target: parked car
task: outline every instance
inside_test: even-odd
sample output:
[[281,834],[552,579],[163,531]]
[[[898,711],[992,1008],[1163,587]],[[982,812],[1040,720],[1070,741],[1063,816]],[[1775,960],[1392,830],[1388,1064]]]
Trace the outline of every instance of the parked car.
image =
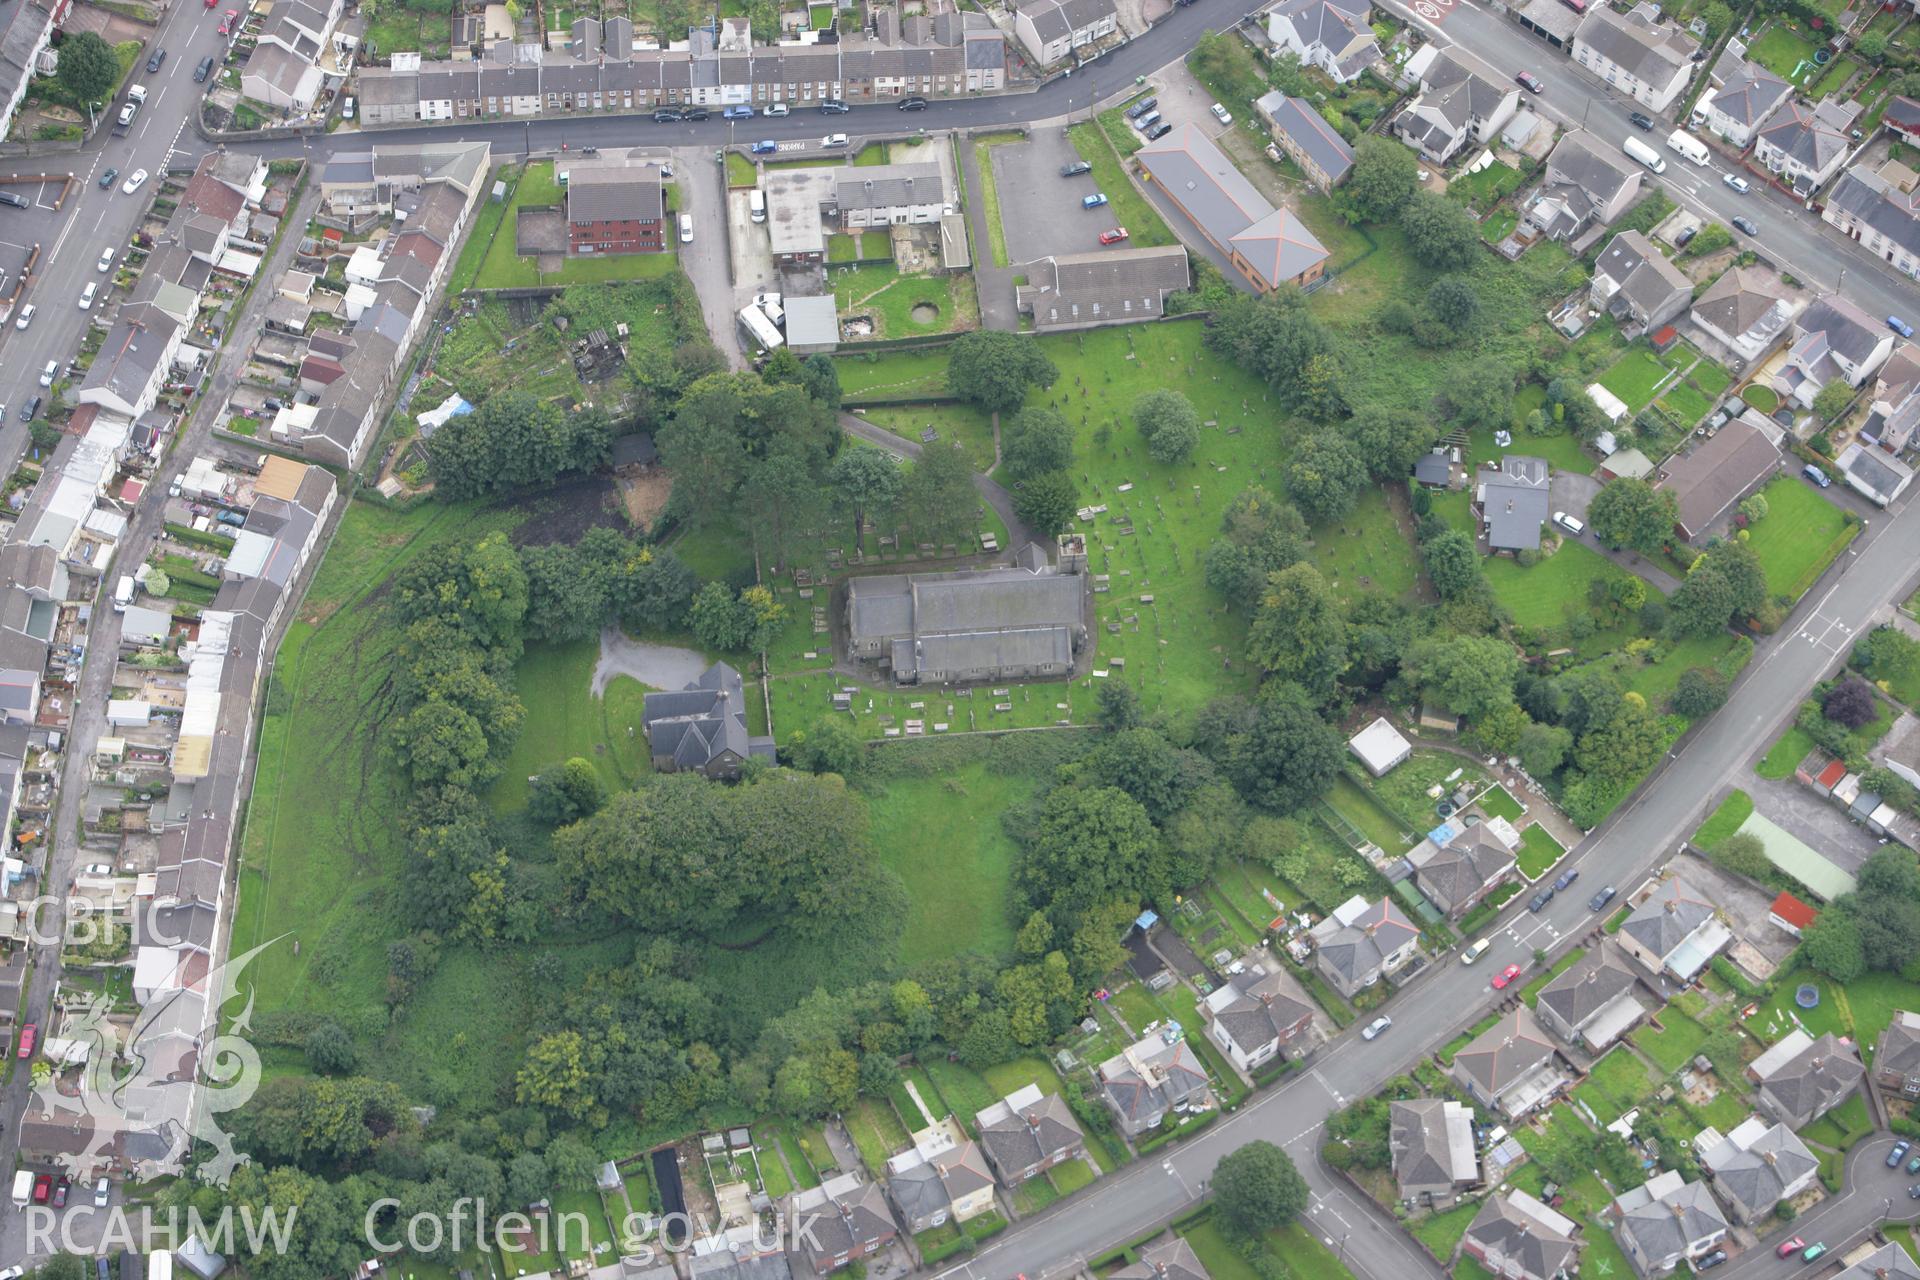
[[1751,185],[1748,180],[1734,173],[1727,173],[1722,180],[1724,184],[1739,193],[1746,194],[1751,190]]
[[1802,1262],[1812,1262],[1824,1256],[1828,1251],[1828,1246],[1821,1241],[1810,1245],[1801,1253]]
[[50,359],[46,363],[39,376],[39,385],[43,387],[49,387],[58,375],[59,365],[58,361]]
[[1130,106],[1125,113],[1128,120],[1136,120],[1154,110],[1157,106],[1157,97],[1150,96]]
[[1725,1262],[1728,1256],[1726,1250],[1717,1248],[1697,1260],[1694,1264],[1695,1271],[1709,1269]]
[[662,124],[683,122],[685,118],[678,110],[663,108],[656,110],[653,114],[653,122]]
[[790,112],[789,106],[783,102],[776,102],[767,105],[763,110],[763,114],[769,117],[786,117]]
[[1654,127],[1654,122],[1651,117],[1642,112],[1635,111],[1630,114],[1630,122],[1637,128],[1643,131],[1651,131]]
[[20,208],[27,208],[30,203],[16,192],[0,190],[0,203],[11,207]]
[[126,180],[122,185],[122,191],[126,194],[132,194],[142,187],[150,174],[143,168],[137,168]]
[[1806,1247],[1806,1242],[1802,1237],[1796,1236],[1781,1243],[1776,1249],[1776,1255],[1781,1258],[1793,1256]]
[[1831,486],[1832,482],[1831,477],[1819,466],[1809,463],[1804,466],[1801,473],[1804,478],[1824,489]]
[[1529,910],[1536,913],[1542,911],[1554,897],[1556,890],[1550,886],[1536,893],[1530,901]]
[[777,151],[777,143],[772,140],[763,140],[753,144],[750,148],[750,154],[756,155],[771,154]]
[[1915,332],[1913,326],[1896,315],[1887,317],[1886,323],[1891,330],[1903,337],[1911,338]]
[[1617,889],[1613,886],[1606,886],[1591,899],[1589,903],[1590,909],[1596,913],[1602,911],[1617,895]]
[[52,1187],[52,1174],[42,1173],[35,1176],[33,1188],[33,1202],[37,1204],[46,1204],[50,1198]]
[[1572,885],[1579,878],[1580,870],[1573,868],[1569,868],[1560,875],[1554,883],[1553,887],[1556,892],[1563,891]]
[[1491,947],[1492,941],[1491,937],[1484,937],[1479,940],[1463,951],[1461,957],[1461,964],[1472,964]]
[[1908,1161],[1906,1168],[1909,1175],[1920,1173],[1920,1155],[1917,1155]]
[[1554,523],[1568,533],[1576,537],[1584,533],[1585,526],[1582,520],[1563,511],[1556,511],[1553,516]]
[[29,1059],[32,1055],[37,1044],[38,1034],[37,1024],[29,1023],[22,1027],[18,1043],[17,1058],[21,1060]]
[[1229,111],[1219,102],[1213,102],[1209,109],[1212,115],[1223,125],[1231,125],[1232,117]]
[[1369,1024],[1362,1032],[1363,1039],[1371,1041],[1376,1038],[1391,1026],[1392,1020],[1390,1016],[1383,1015]]
[[842,100],[829,98],[820,100],[819,109],[824,114],[844,114],[850,111],[850,106]]
[[1102,246],[1117,244],[1128,240],[1129,234],[1125,227],[1116,227],[1100,234],[1099,241]]
[[1886,1168],[1897,1168],[1906,1157],[1911,1145],[1908,1141],[1903,1139],[1896,1142],[1890,1151],[1886,1161]]
[[750,119],[754,117],[755,111],[751,105],[740,104],[725,107],[723,111],[723,119],[730,120]]
[[1544,93],[1544,83],[1533,73],[1526,71],[1520,71],[1515,78],[1519,84],[1530,92],[1537,95]]
[[918,111],[925,110],[929,104],[927,98],[915,95],[904,98],[897,104],[897,110],[906,111]]
[[1920,1184],[1914,1184],[1909,1186],[1908,1193],[1910,1199],[1920,1200]]
[[1156,141],[1172,131],[1172,125],[1163,121],[1149,129],[1145,136],[1150,141]]
[[1491,985],[1496,990],[1504,989],[1508,985],[1522,973],[1521,965],[1516,964],[1510,964],[1493,978]]
[[43,396],[36,394],[31,397],[23,406],[20,412],[20,417],[23,422],[31,423],[37,416],[43,401]]
[[1091,172],[1092,167],[1090,163],[1083,160],[1079,160],[1062,166],[1060,173],[1061,178],[1070,178]]
[[159,71],[167,56],[167,51],[163,48],[154,51],[146,62],[146,71],[151,74]]
[[1082,203],[1083,209],[1093,209],[1108,205],[1108,198],[1102,191],[1083,197]]
[[237,10],[229,9],[225,10],[218,26],[218,32],[222,35],[228,35],[237,30],[239,23],[239,16]]
[[71,1182],[69,1177],[62,1175],[56,1181],[51,1200],[52,1206],[56,1208],[64,1208],[70,1191]]
[[104,272],[111,270],[114,262],[114,250],[110,246],[103,249],[97,263],[97,271]]
[[209,77],[215,64],[215,59],[209,55],[202,58],[197,65],[193,78],[196,83],[204,83]]
[[1751,237],[1757,237],[1759,233],[1759,228],[1753,220],[1743,215],[1735,215],[1730,220],[1733,226],[1738,230]]
[[849,139],[845,133],[836,133],[824,136],[820,143],[820,147],[830,149],[847,147]]
[[679,239],[682,244],[692,243],[694,239],[694,223],[692,217],[688,214],[683,213],[679,215]]
[[1696,224],[1685,227],[1676,235],[1673,242],[1676,248],[1684,248],[1698,233],[1700,227]]
[[689,107],[682,112],[683,119],[687,122],[701,122],[709,119],[710,113],[705,107]]
[[117,168],[109,167],[102,174],[97,184],[103,189],[109,189],[118,177],[119,172]]
[[90,311],[98,294],[99,286],[98,281],[89,281],[82,290],[78,302],[79,310]]

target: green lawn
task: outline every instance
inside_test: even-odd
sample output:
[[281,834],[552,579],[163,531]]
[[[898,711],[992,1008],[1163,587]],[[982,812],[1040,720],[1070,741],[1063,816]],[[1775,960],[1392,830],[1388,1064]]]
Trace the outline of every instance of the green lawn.
[[843,319],[863,314],[876,320],[875,338],[898,338],[940,333],[973,326],[977,318],[972,302],[957,289],[966,278],[952,275],[900,275],[890,264],[839,268],[831,272],[837,307]]
[[1315,529],[1313,563],[1341,597],[1350,602],[1364,592],[1378,592],[1397,597],[1413,591],[1420,573],[1417,555],[1409,538],[1400,533],[1383,489],[1371,487],[1363,490],[1350,512],[1334,527],[1322,526]]
[[1488,816],[1504,818],[1511,822],[1517,821],[1522,815],[1521,805],[1504,786],[1496,786],[1480,797],[1478,804]]
[[597,639],[565,645],[538,645],[529,649],[515,669],[515,688],[529,709],[523,730],[487,798],[499,813],[525,807],[529,776],[576,755],[592,760],[609,790],[629,788],[652,769],[640,717],[646,687],[624,675],[611,681],[603,698],[591,694],[592,674],[600,651]]
[[1420,829],[1410,829],[1391,812],[1380,805],[1350,777],[1343,773],[1335,779],[1333,788],[1325,798],[1327,803],[1342,817],[1359,829],[1363,835],[1389,853],[1402,853],[1418,842]]
[[1465,174],[1452,180],[1447,191],[1448,195],[1465,203],[1475,210],[1484,212],[1499,200],[1517,189],[1524,178],[1520,171],[1500,161],[1496,161],[1477,173]]
[[1535,824],[1522,831],[1522,843],[1517,855],[1518,870],[1530,880],[1537,880],[1563,857],[1566,851],[1563,845],[1542,826]]
[[1738,830],[1755,809],[1752,799],[1745,791],[1735,788],[1693,834],[1692,843],[1698,848],[1710,850]]
[[1549,631],[1563,630],[1570,614],[1587,612],[1589,585],[1595,578],[1611,582],[1632,576],[1597,552],[1577,541],[1565,540],[1556,553],[1527,568],[1511,557],[1491,556],[1482,561],[1482,569],[1497,598],[1512,613],[1515,625]]
[[870,1176],[877,1180],[885,1177],[887,1157],[911,1145],[908,1135],[892,1108],[884,1099],[862,1098],[844,1114],[844,1120]]
[[1657,1015],[1662,1027],[1657,1029],[1651,1025],[1644,1025],[1632,1031],[1630,1039],[1665,1072],[1672,1073],[1683,1067],[1697,1054],[1707,1035],[1706,1028],[1671,1004]]
[[1846,513],[1811,485],[1791,474],[1777,477],[1760,491],[1767,501],[1770,513],[1747,530],[1749,544],[1763,563],[1769,594],[1798,600],[1855,537],[1862,526],[1846,519]]
[[958,443],[965,451],[975,470],[984,474],[991,471],[995,463],[995,451],[991,416],[984,411],[968,403],[950,402],[924,405],[878,406],[861,410],[860,416],[915,444],[921,443],[923,431],[930,426],[936,431],[938,440],[949,444]]
[[541,273],[534,259],[520,257],[516,251],[516,211],[524,206],[545,206],[563,203],[564,194],[551,161],[536,161],[526,166],[516,182],[473,283],[483,289],[595,283],[653,278],[677,270],[677,259],[673,251],[566,258],[557,272]]
[[1748,49],[1748,57],[1781,77],[1798,84],[1812,71],[1813,44],[1795,32],[1784,21],[1775,21]]
[[1646,347],[1634,346],[1598,378],[1600,384],[1627,404],[1632,412],[1638,412],[1654,399],[1657,386],[1670,375],[1670,370]]
[[1790,725],[1771,746],[1756,767],[1756,774],[1770,780],[1782,780],[1792,776],[1794,769],[1814,748],[1813,739],[1796,725]]
[[1863,64],[1851,57],[1842,57],[1831,61],[1826,69],[1813,86],[1812,93],[1816,100],[1837,92],[1857,73],[1863,69]]
[[1412,1234],[1429,1248],[1443,1262],[1448,1259],[1481,1207],[1477,1201],[1470,1201],[1444,1211],[1427,1215],[1411,1225]]
[[1012,917],[1010,870],[1016,847],[1001,827],[998,815],[1026,801],[1038,786],[1037,778],[989,771],[985,764],[971,764],[943,776],[892,780],[872,804],[874,842],[885,863],[904,879],[911,903],[902,943],[902,962],[910,966],[971,951],[994,957],[1010,954],[1016,922]]

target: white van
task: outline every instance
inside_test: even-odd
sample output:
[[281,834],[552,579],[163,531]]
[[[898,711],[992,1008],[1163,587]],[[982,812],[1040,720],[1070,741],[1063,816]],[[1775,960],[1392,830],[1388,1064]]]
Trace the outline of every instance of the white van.
[[84,288],[79,300],[79,308],[83,310],[90,310],[98,291],[98,281],[88,283]]
[[1461,964],[1472,964],[1491,947],[1492,938],[1485,937],[1472,944],[1461,953]]
[[1650,171],[1656,174],[1665,173],[1666,163],[1659,153],[1642,141],[1635,138],[1628,138],[1623,143],[1623,149],[1627,155],[1641,164]]
[[690,215],[684,213],[679,215],[679,239],[682,244],[692,243],[694,238],[694,222]]
[[1555,512],[1553,516],[1554,523],[1573,536],[1577,537],[1583,534],[1585,525],[1581,520],[1564,512]]
[[1705,144],[1684,130],[1676,129],[1668,137],[1665,144],[1668,149],[1697,165],[1704,166],[1709,162],[1709,151]]
[[50,387],[57,376],[59,367],[57,360],[48,360],[39,377],[39,385],[43,387]]
[[134,578],[129,575],[122,575],[117,582],[113,598],[113,608],[116,613],[124,613],[128,606],[133,602],[136,588]]
[[752,223],[765,223],[767,215],[765,197],[763,191],[756,187],[750,193],[750,214]]

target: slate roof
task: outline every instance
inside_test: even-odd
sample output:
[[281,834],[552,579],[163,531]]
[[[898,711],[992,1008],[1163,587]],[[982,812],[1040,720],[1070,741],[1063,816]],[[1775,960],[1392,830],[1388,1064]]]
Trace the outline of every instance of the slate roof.
[[1076,31],[1085,30],[1116,14],[1117,10],[1113,0],[1028,0],[1018,10],[1029,17],[1043,43],[1066,38]]
[[1350,979],[1357,979],[1380,968],[1386,956],[1418,936],[1419,930],[1389,896],[1372,903],[1350,923],[1331,931],[1319,942],[1318,953],[1324,962]]
[[1192,1046],[1183,1038],[1170,1044],[1158,1033],[1139,1042],[1100,1064],[1098,1071],[1104,1095],[1126,1124],[1131,1126],[1144,1122],[1147,1118],[1205,1094],[1209,1085],[1206,1070]]
[[1694,1244],[1726,1230],[1728,1224],[1704,1181],[1684,1182],[1678,1173],[1669,1171],[1615,1200],[1621,1211],[1620,1231],[1635,1240],[1644,1256],[1657,1260],[1685,1251]]
[[1546,1280],[1561,1273],[1573,1259],[1576,1248],[1571,1236],[1574,1223],[1523,1191],[1491,1195],[1468,1226],[1465,1240],[1504,1257],[1510,1266],[1517,1265],[1528,1280]]
[[1224,249],[1235,237],[1273,212],[1273,207],[1194,123],[1177,126],[1172,133],[1141,148],[1135,155],[1155,181],[1168,191],[1208,237]]
[[1878,1040],[1874,1056],[1874,1068],[1876,1072],[1890,1072],[1906,1075],[1920,1074],[1920,1015],[1910,1011],[1896,1010],[1890,1023]]
[[[1415,873],[1421,888],[1442,910],[1452,912],[1466,902],[1492,878],[1515,865],[1515,858],[1511,851],[1487,835],[1485,823],[1462,828],[1447,844],[1434,846],[1415,863]],[[1416,848],[1414,855],[1421,855],[1424,850]]]
[[1320,112],[1304,99],[1271,91],[1257,100],[1256,105],[1275,133],[1286,137],[1310,157],[1327,175],[1330,184],[1339,184],[1353,167],[1354,151]]
[[1857,1085],[1865,1072],[1853,1047],[1829,1032],[1811,1042],[1797,1055],[1773,1066],[1772,1070],[1761,1077],[1761,1090],[1771,1095],[1783,1112],[1793,1116],[1805,1116],[1821,1110],[1833,1098]]
[[[1692,537],[1706,530],[1736,501],[1780,465],[1781,452],[1761,431],[1736,418],[1685,456],[1670,459],[1656,488],[1675,494],[1681,527]],[[1664,956],[1670,948],[1658,951]]]
[[1401,1187],[1423,1187],[1474,1182],[1478,1177],[1472,1132],[1472,1112],[1461,1104],[1440,1097],[1392,1101],[1389,1112],[1389,1147],[1394,1176]]
[[842,212],[852,209],[871,210],[944,203],[944,184],[940,166],[936,163],[919,163],[876,166],[841,166],[835,170],[835,199]]
[[1274,11],[1288,20],[1302,43],[1309,48],[1318,46],[1332,55],[1343,77],[1351,78],[1380,56],[1377,41],[1364,19],[1366,10],[1333,0],[1284,0]]
[[1879,345],[1884,329],[1882,322],[1875,320],[1855,304],[1840,295],[1829,294],[1819,298],[1798,317],[1794,328],[1801,334],[1825,333],[1827,347],[1857,365],[1865,362]]
[[1234,994],[1230,1002],[1213,1009],[1213,1019],[1242,1051],[1249,1054],[1271,1041],[1288,1036],[1302,1017],[1311,1017],[1312,1008],[1291,995],[1278,972],[1265,975],[1246,973],[1231,977],[1229,985]]
[[1789,100],[1780,114],[1759,129],[1756,139],[1779,151],[1805,170],[1821,172],[1846,152],[1850,144],[1846,132],[1830,127],[1796,100]]
[[1174,1236],[1168,1240],[1141,1250],[1139,1261],[1112,1272],[1110,1280],[1210,1280],[1209,1274],[1184,1236]]
[[1163,314],[1166,295],[1186,289],[1190,282],[1186,249],[1178,245],[1154,248],[1134,248],[1050,257],[1031,265],[1027,273],[1032,283],[1017,288],[1019,309],[1032,313],[1036,329],[1156,317]]
[[1628,917],[1620,931],[1633,938],[1656,956],[1666,957],[1701,925],[1714,916],[1716,907],[1684,881],[1676,877],[1663,884]]
[[1554,1056],[1555,1045],[1530,1009],[1521,1004],[1456,1054],[1454,1066],[1478,1083],[1484,1096],[1495,1099],[1508,1088]]
[[1765,118],[1791,91],[1790,84],[1765,68],[1749,61],[1742,63],[1740,70],[1727,80],[1713,98],[1713,108],[1750,128]]
[[670,757],[679,769],[700,769],[728,750],[742,760],[754,755],[772,757],[772,739],[748,734],[743,682],[738,672],[725,662],[717,662],[681,691],[646,693],[643,704],[643,723],[654,757]]
[[968,1141],[916,1164],[889,1173],[888,1190],[909,1219],[924,1217],[948,1208],[952,1203],[993,1184],[993,1177],[978,1146]]
[[1590,133],[1572,133],[1562,138],[1548,158],[1545,187],[1555,196],[1562,199],[1584,220],[1607,206],[1637,174],[1608,150]]
[[[1795,1133],[1784,1124],[1776,1123],[1742,1145],[1731,1135],[1702,1156],[1721,1190],[1750,1218],[1769,1211],[1792,1185],[1817,1168],[1819,1163]],[[1759,1127],[1759,1121],[1748,1121],[1755,1128]]]
[[1551,503],[1548,464],[1542,459],[1517,455],[1504,455],[1498,469],[1482,469],[1477,474],[1476,483],[1490,547],[1501,550],[1539,549],[1540,529],[1550,516]]
[[1634,989],[1637,977],[1610,947],[1601,947],[1591,952],[1552,980],[1537,993],[1536,1005],[1548,1008],[1565,1024],[1577,1029],[1621,995]]
[[100,349],[81,386],[82,394],[90,390],[104,390],[128,402],[136,401],[151,386],[169,343],[180,327],[172,317],[152,304],[136,303],[122,308]]
[[1878,1248],[1854,1265],[1841,1272],[1833,1280],[1920,1280],[1920,1267],[1899,1242],[1890,1242]]
[[1324,261],[1329,255],[1325,248],[1289,208],[1276,209],[1231,238],[1231,245],[1270,286],[1297,279]]
[[[843,1253],[859,1252],[866,1240],[893,1236],[898,1233],[879,1188],[871,1183],[859,1183],[856,1175],[848,1173],[811,1189],[792,1193],[792,1215],[795,1220],[808,1223],[810,1230],[796,1233],[800,1251],[811,1260],[828,1261]],[[826,1269],[815,1262],[816,1270]]]
[[567,220],[571,223],[583,223],[637,220],[658,222],[663,216],[665,209],[660,170],[652,165],[631,166],[612,163],[571,168],[564,199]]
[[1675,74],[1688,66],[1698,44],[1671,24],[1651,26],[1630,15],[1622,15],[1603,5],[1590,10],[1575,32],[1575,42],[1590,47],[1599,55],[1649,84],[1662,87],[1669,83]]
[[1786,322],[1781,293],[1773,287],[1773,277],[1754,268],[1735,266],[1726,271],[1695,300],[1692,306],[1692,315],[1720,333],[1736,339],[1754,329],[1770,316],[1769,329],[1776,332]]
[[[1054,1153],[1085,1141],[1083,1134],[1066,1103],[1056,1094],[1047,1093],[1029,1101],[1016,1094],[980,1111],[976,1117],[980,1143],[1000,1170],[1015,1176],[1023,1169],[1040,1163]],[[1018,1110],[1009,1104],[1020,1101]]]
[[1083,630],[1083,581],[1078,575],[1021,568],[1000,568],[942,573],[862,576],[850,580],[847,592],[850,639],[855,642],[889,642],[896,676],[919,670],[948,671],[1024,665],[1032,661],[1071,661],[1074,640]]
[[1596,274],[1603,273],[1619,286],[1619,294],[1632,304],[1634,315],[1649,317],[1676,296],[1690,294],[1692,282],[1668,261],[1642,232],[1631,230],[1616,235],[1596,260]]

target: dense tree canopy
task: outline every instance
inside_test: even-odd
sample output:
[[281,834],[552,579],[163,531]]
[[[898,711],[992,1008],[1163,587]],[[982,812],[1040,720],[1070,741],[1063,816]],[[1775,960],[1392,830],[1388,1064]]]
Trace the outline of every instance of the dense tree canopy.
[[1760,609],[1766,598],[1764,572],[1756,555],[1744,540],[1727,540],[1709,547],[1694,563],[1685,580],[1669,599],[1670,627],[1680,635],[1705,635],[1724,629],[1732,619],[1750,617]]
[[1291,1158],[1279,1146],[1264,1140],[1255,1140],[1219,1159],[1212,1180],[1216,1207],[1230,1233],[1244,1239],[1255,1239],[1294,1220],[1309,1205],[1310,1191]]
[[1226,770],[1241,793],[1254,805],[1279,813],[1291,813],[1324,794],[1332,785],[1346,756],[1341,736],[1315,713],[1305,695],[1278,683],[1264,688],[1249,726],[1228,740]]
[[1369,134],[1354,147],[1354,164],[1342,189],[1343,198],[1364,221],[1385,222],[1398,217],[1416,191],[1419,162],[1409,149],[1392,138]]
[[948,349],[947,383],[953,394],[991,412],[1006,413],[1019,408],[1030,388],[1050,388],[1059,373],[1035,339],[997,330],[976,330],[962,335]]
[[1266,672],[1299,685],[1317,704],[1332,699],[1336,683],[1347,666],[1347,627],[1340,602],[1314,565],[1302,562],[1271,575],[1248,638],[1247,653]]
[[1287,480],[1288,493],[1303,514],[1317,522],[1336,522],[1350,510],[1367,481],[1367,464],[1354,440],[1343,429],[1328,429],[1314,433],[1301,441],[1288,465]]
[[56,79],[77,104],[106,103],[111,99],[121,75],[118,59],[112,47],[96,32],[82,31],[66,35],[59,45]]
[[1590,504],[1587,519],[1598,539],[1612,547],[1634,550],[1646,555],[1655,555],[1674,538],[1674,526],[1678,516],[1677,503],[1671,492],[1656,489],[1645,480],[1632,477],[1621,477],[1608,482]]
[[1163,463],[1184,462],[1198,443],[1201,426],[1200,416],[1186,396],[1175,389],[1161,388],[1142,394],[1134,404],[1135,421],[1153,459]]
[[1002,428],[1001,468],[1009,480],[1016,482],[1030,476],[1065,470],[1073,463],[1074,430],[1060,414],[1048,408],[1035,406],[1023,409],[1004,423]]
[[526,392],[508,392],[488,398],[474,412],[449,419],[434,435],[428,448],[429,473],[437,493],[453,501],[549,484],[563,473],[590,470],[606,462],[614,434],[611,422],[600,409],[567,409],[552,400],[540,400]]

